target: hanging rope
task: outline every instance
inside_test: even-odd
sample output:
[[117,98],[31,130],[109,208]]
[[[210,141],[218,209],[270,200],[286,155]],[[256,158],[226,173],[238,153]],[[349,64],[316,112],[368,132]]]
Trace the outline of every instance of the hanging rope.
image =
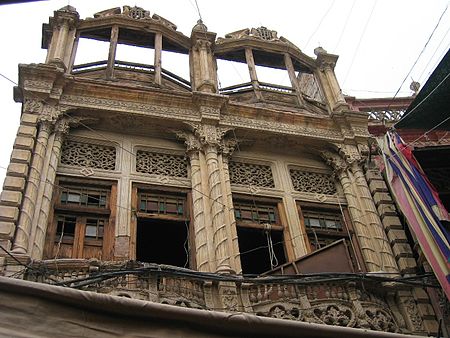
[[273,246],[273,244],[270,232],[271,230],[271,224],[267,223],[264,223],[264,232],[266,236],[268,249],[269,255],[269,259],[271,267],[271,270],[278,266],[279,262],[276,256]]

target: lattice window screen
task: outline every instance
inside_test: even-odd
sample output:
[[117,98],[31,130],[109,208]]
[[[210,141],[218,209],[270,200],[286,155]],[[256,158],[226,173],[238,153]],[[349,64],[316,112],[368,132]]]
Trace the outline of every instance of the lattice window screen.
[[187,168],[187,162],[184,156],[151,152],[140,150],[138,149],[136,159],[136,171],[142,173],[158,175],[186,178],[188,177]]
[[61,164],[62,164],[80,167],[84,167],[108,170],[115,170],[116,162],[116,149],[113,147],[102,145],[79,142],[68,140],[63,144],[61,159]]
[[259,165],[239,162],[230,162],[229,170],[230,174],[230,180],[232,184],[238,184],[254,186],[273,188],[275,187],[272,171],[270,166]]
[[290,172],[291,179],[295,190],[297,191],[315,193],[323,194],[328,195],[332,195],[336,193],[336,186],[334,181],[331,175],[312,172],[303,171],[301,170],[291,169]]

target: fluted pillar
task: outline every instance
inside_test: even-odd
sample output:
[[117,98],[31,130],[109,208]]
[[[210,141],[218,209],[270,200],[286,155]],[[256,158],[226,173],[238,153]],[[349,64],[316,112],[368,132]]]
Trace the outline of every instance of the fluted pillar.
[[50,44],[47,57],[47,62],[57,64],[67,69],[69,65],[75,40],[75,32],[76,26],[79,20],[79,15],[73,7],[69,6],[65,6],[59,10],[54,12],[54,17],[50,18],[50,25],[52,29],[51,43]]
[[194,91],[198,91],[212,93],[217,93],[217,79],[216,68],[213,56],[213,48],[216,34],[212,32],[208,32],[208,30],[201,20],[199,20],[192,30],[191,36],[192,46],[190,53],[191,75],[191,82]]
[[[232,206],[231,188],[227,189],[229,182],[228,166],[224,159],[224,137],[229,128],[224,128],[205,123],[188,123],[194,132],[177,132],[178,136],[183,138],[188,147],[188,152],[191,162],[192,189],[194,220],[196,253],[198,270],[222,273],[232,273],[240,270],[240,265],[237,261],[238,257],[237,237],[236,233],[234,217]],[[189,148],[194,144],[194,149],[189,152]]]
[[45,238],[50,210],[52,206],[51,203],[56,176],[57,167],[59,162],[64,136],[68,133],[69,127],[69,121],[67,118],[63,118],[56,123],[55,130],[55,136],[52,148],[50,152],[50,160],[45,181],[43,182],[44,186],[40,210],[37,219],[37,224],[36,224],[31,255],[32,259],[41,259],[42,257]]
[[[368,271],[373,272],[385,271],[386,272],[398,272],[395,261],[385,235],[382,231],[382,226],[372,200],[366,183],[367,191],[370,195],[366,195],[364,184],[361,180],[361,176],[360,169],[355,157],[359,156],[355,147],[353,150],[352,157],[346,157],[342,158],[338,153],[326,151],[322,152],[322,155],[333,168],[341,183],[347,202],[348,208],[361,249],[364,260]],[[369,205],[373,203],[373,208]]]
[[201,146],[197,138],[191,133],[178,131],[177,136],[184,140],[187,148],[186,152],[190,160],[191,178],[192,191],[191,192],[193,205],[192,205],[195,255],[196,259],[197,271],[210,272],[215,270],[213,259],[210,254],[210,244],[208,240],[208,224],[209,216],[205,211],[205,205],[209,205],[208,201],[205,201],[205,195],[203,191],[202,178],[202,168],[200,156]]
[[334,70],[338,57],[337,55],[327,53],[327,51],[320,47],[319,47],[314,50],[314,52],[317,56],[316,63],[319,69],[318,75],[320,79],[320,81],[323,91],[332,111],[341,110],[348,107],[335,74]]
[[28,251],[29,239],[32,226],[32,222],[35,211],[35,207],[42,171],[48,140],[52,125],[50,121],[44,120],[40,122],[38,135],[35,148],[33,152],[33,157],[29,171],[29,175],[23,201],[13,249],[14,253],[26,254]]
[[207,164],[208,172],[209,196],[211,200],[211,209],[213,232],[213,238],[215,250],[215,258],[217,261],[217,272],[226,272],[231,270],[230,259],[230,253],[227,247],[228,235],[226,230],[225,215],[226,206],[224,202],[224,197],[221,183],[218,160],[218,152],[217,145],[207,144],[205,148],[206,164]]
[[242,269],[240,261],[240,256],[239,247],[233,201],[232,197],[231,184],[229,172],[229,160],[233,151],[237,144],[237,140],[233,139],[223,141],[221,148],[221,154],[220,158],[223,188],[225,196],[225,202],[227,207],[226,220],[229,224],[229,237],[231,238],[232,266],[233,270],[238,274],[242,273]]

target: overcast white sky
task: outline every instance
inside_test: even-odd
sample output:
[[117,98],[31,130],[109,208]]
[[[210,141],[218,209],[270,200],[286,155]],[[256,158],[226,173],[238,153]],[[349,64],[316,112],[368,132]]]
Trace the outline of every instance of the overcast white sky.
[[[419,55],[445,9],[449,4],[448,0],[295,0],[261,0],[255,1],[229,0],[223,1],[197,0],[205,25],[219,36],[239,29],[264,26],[277,31],[279,36],[284,36],[312,57],[314,48],[320,45],[329,52],[340,55],[336,69],[338,79],[345,94],[361,97],[384,97],[393,96]],[[45,61],[46,50],[41,49],[41,26],[55,10],[69,4],[77,9],[83,19],[101,10],[124,5],[136,5],[163,16],[177,25],[179,31],[189,36],[192,28],[198,18],[194,0],[111,1],[61,0],[51,0],[32,3],[0,6],[0,36],[1,54],[0,73],[17,82],[19,63],[39,63]],[[397,96],[409,96],[412,92],[408,89],[412,79],[423,84],[450,46],[450,9],[448,9],[422,55]],[[2,183],[8,163],[20,116],[20,104],[13,102],[13,84],[0,77],[0,139],[0,181]],[[246,78],[246,73],[233,75]]]

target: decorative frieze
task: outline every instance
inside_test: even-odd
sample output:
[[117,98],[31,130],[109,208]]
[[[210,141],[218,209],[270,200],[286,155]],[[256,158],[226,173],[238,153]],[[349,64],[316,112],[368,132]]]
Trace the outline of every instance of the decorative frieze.
[[271,168],[270,166],[231,161],[229,165],[230,175],[231,184],[238,184],[250,186],[255,186],[269,188],[275,188],[275,185]]
[[157,175],[170,176],[175,177],[186,178],[188,177],[187,166],[187,162],[184,156],[170,154],[166,154],[146,151],[142,150],[138,150],[136,157],[136,171],[142,173]]
[[79,142],[71,140],[64,143],[61,159],[61,164],[80,167],[86,167],[107,170],[115,170],[116,164],[116,148],[108,146],[96,144]]
[[336,186],[334,181],[331,175],[294,169],[290,169],[290,174],[293,186],[296,191],[329,195],[334,195],[336,192]]

